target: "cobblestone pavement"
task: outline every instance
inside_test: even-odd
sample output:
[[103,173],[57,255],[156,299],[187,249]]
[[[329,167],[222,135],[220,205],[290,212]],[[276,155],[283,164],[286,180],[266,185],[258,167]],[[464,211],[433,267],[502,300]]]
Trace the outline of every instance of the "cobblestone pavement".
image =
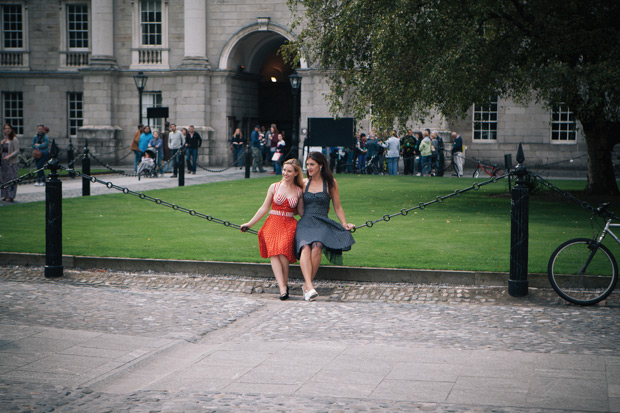
[[[0,411],[136,411],[423,411],[446,412],[492,411],[496,412],[559,411],[605,411],[620,411],[620,357],[617,352],[620,341],[619,307],[613,302],[592,308],[564,304],[547,291],[535,291],[526,299],[510,298],[499,288],[320,282],[320,300],[307,304],[296,294],[288,302],[279,302],[273,281],[214,275],[136,273],[67,270],[60,280],[45,280],[42,268],[0,267],[0,329],[12,333],[0,339]],[[608,396],[588,399],[586,404],[570,407],[559,402],[536,409],[536,400],[527,408],[505,401],[456,403],[459,383],[448,383],[454,388],[449,397],[430,403],[434,396],[412,396],[413,401],[390,395],[390,389],[403,381],[387,379],[408,374],[397,366],[419,366],[410,354],[426,354],[425,364],[435,356],[444,361],[456,355],[455,365],[433,364],[436,368],[462,368],[468,360],[491,354],[517,358],[505,362],[510,368],[505,377],[493,379],[502,390],[519,385],[520,360],[543,369],[547,357],[559,357],[559,364],[596,363],[606,359]],[[55,382],[36,377],[15,377],[11,372],[17,362],[6,357],[12,352],[2,345],[14,334],[26,329],[102,333],[166,341],[172,346],[108,377],[79,384],[75,381]],[[323,365],[313,378],[273,385],[263,392],[250,378],[261,366],[276,376],[308,367],[302,357],[306,349],[315,356],[309,362]],[[182,376],[215,357],[237,347],[236,359],[227,361],[220,374],[235,374],[232,382],[221,385],[214,377]],[[169,367],[160,379],[148,380],[131,390],[132,380],[140,379],[145,371],[154,374],[153,365],[169,351],[179,366]],[[398,359],[385,379],[363,392],[368,372],[380,368],[392,358]],[[254,370],[241,366],[243,355],[252,351],[270,355]],[[600,382],[599,373],[582,366],[583,371],[569,370],[586,381]],[[184,353],[201,353],[197,366],[183,367]],[[269,365],[270,357],[289,350],[291,358]],[[537,386],[534,378],[527,378],[530,393],[552,379],[547,378]],[[347,361],[353,363],[356,371],[347,376]],[[298,292],[300,283],[291,283],[292,290]],[[345,378],[330,382],[330,374]],[[475,362],[468,369],[480,368]]]

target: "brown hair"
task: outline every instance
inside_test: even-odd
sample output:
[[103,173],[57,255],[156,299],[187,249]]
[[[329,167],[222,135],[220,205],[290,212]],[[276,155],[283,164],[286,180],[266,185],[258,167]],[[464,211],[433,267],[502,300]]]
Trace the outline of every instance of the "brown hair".
[[292,166],[297,172],[297,176],[295,178],[295,182],[294,180],[295,185],[303,189],[303,172],[300,164],[298,160],[294,158],[292,158],[284,162],[283,166],[288,164]]
[[7,136],[8,140],[13,140],[16,136],[15,130],[14,129],[11,124],[7,123],[5,123],[4,126],[5,127],[7,126],[11,128],[11,133],[8,135]]
[[323,180],[327,183],[328,189],[330,193],[334,186],[334,178],[326,158],[321,152],[310,152],[307,159],[311,159],[318,163],[320,167],[320,173]]

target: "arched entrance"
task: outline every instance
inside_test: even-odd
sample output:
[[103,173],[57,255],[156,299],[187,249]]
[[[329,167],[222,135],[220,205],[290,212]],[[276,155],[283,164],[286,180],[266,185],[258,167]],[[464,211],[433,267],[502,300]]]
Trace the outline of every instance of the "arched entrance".
[[[267,128],[274,122],[280,130],[284,130],[287,138],[291,138],[291,131],[293,123],[293,97],[288,77],[294,70],[277,52],[282,45],[294,38],[287,30],[280,26],[259,19],[259,23],[240,29],[227,43],[220,54],[219,69],[232,73],[228,99],[228,123],[230,133],[238,126],[247,137],[256,123]],[[302,61],[299,67],[306,67],[306,62]]]

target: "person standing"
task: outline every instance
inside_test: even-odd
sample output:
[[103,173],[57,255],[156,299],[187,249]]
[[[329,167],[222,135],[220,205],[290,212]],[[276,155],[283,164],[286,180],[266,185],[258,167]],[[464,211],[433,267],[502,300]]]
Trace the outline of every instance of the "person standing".
[[401,153],[403,157],[404,165],[404,175],[414,175],[414,170],[415,146],[416,140],[411,129],[409,129],[404,137],[401,138]]
[[162,141],[163,154],[164,168],[164,172],[171,172],[172,165],[169,161],[171,157],[171,153],[169,147],[170,122],[166,122],[164,130],[161,135]]
[[386,155],[388,167],[388,171],[389,175],[398,175],[398,161],[400,153],[400,141],[396,135],[396,131],[392,131],[390,138],[388,138],[386,142],[387,148],[387,155]]
[[[280,133],[275,123],[270,125],[270,129],[267,133],[267,141],[269,142],[270,150],[270,159],[272,159],[276,150],[277,146],[280,141]],[[275,163],[273,163],[274,172],[277,172]],[[282,137],[282,141],[284,141],[284,137]],[[284,161],[281,158],[280,162]]]
[[[306,161],[307,177],[304,181],[305,189],[303,196],[303,213],[298,223],[295,239],[295,254],[300,260],[300,265],[304,280],[302,288],[305,301],[314,301],[318,295],[313,285],[313,281],[319,269],[322,251],[330,261],[337,265],[342,265],[342,251],[349,251],[355,242],[350,232],[355,226],[347,221],[340,200],[338,185],[328,165],[326,157],[320,152],[310,152]],[[339,224],[328,217],[331,200],[333,209],[341,224]]]
[[49,157],[49,139],[45,131],[45,127],[42,123],[37,126],[37,133],[33,138],[31,147],[35,150],[40,150],[41,155],[37,161],[36,166],[38,171],[35,186],[45,186],[45,177],[44,172],[45,171],[41,170],[46,163]]
[[187,163],[189,173],[196,174],[197,160],[198,153],[198,149],[202,144],[202,139],[199,133],[195,131],[194,125],[190,125],[186,139],[185,145],[187,149]]
[[[3,139],[0,144],[1,148],[1,178],[0,183],[4,184],[18,178],[18,157],[20,150],[19,141],[12,127],[9,123],[5,123],[3,131]],[[13,202],[16,196],[17,184],[13,184],[1,190],[1,197],[4,202]]]
[[422,133],[418,131],[414,133],[415,139],[415,163],[414,167],[416,174],[416,176],[420,176],[422,172],[422,166],[420,150],[420,146],[422,142],[423,138]]
[[463,176],[464,155],[463,150],[463,142],[462,137],[455,132],[452,132],[451,136],[453,140],[452,151],[452,156],[453,162],[456,168],[456,176],[461,177]]
[[434,130],[430,135],[431,138],[432,148],[431,165],[432,163],[431,172],[431,176],[435,176],[439,175],[440,161],[440,151],[443,146],[442,141],[440,145],[439,134]]
[[371,133],[368,138],[366,146],[368,159],[370,159],[371,167],[371,171],[373,174],[377,174],[379,170],[379,159],[378,155],[379,151],[379,144],[376,135]]
[[156,129],[153,133],[153,138],[149,142],[149,146],[154,148],[157,153],[157,170],[162,176],[164,172],[162,167],[162,163],[164,155],[163,146],[163,141],[159,134],[159,133]]
[[426,176],[430,175],[431,168],[432,152],[432,145],[430,135],[428,129],[424,131],[422,142],[420,144],[420,155],[422,167],[421,172],[422,176]]
[[231,138],[231,142],[233,154],[233,166],[236,167],[242,168],[242,162],[243,150],[244,142],[241,130],[240,128],[236,128],[232,137]]
[[[149,126],[148,125],[143,128],[143,131],[139,139],[139,149],[142,155],[143,155],[149,145],[149,143],[153,137],[153,135]],[[141,155],[140,162],[142,158],[142,156]]]
[[358,173],[362,174],[363,173],[367,173],[366,168],[367,153],[368,151],[366,145],[366,137],[365,133],[361,133],[357,142],[356,146],[356,150],[358,154],[358,164],[357,162]]
[[140,137],[142,133],[144,128],[144,124],[139,124],[135,133],[134,134],[132,142],[130,148],[134,153],[134,171],[137,172],[137,167],[140,162],[142,157],[142,153],[139,148]]
[[270,185],[264,202],[251,220],[241,225],[240,230],[244,232],[258,222],[267,212],[271,206],[269,216],[258,233],[260,254],[264,258],[270,258],[272,269],[280,290],[280,300],[285,300],[289,298],[288,278],[289,270],[289,264],[297,261],[294,250],[294,244],[297,225],[297,220],[293,217],[297,211],[302,216],[304,211],[302,193],[303,187],[301,167],[297,159],[289,159],[283,165],[281,181]]
[[260,125],[256,125],[251,135],[252,159],[252,172],[266,172],[262,165],[262,157],[260,139]]
[[183,133],[177,130],[176,124],[172,123],[170,125],[170,133],[168,139],[168,148],[169,148],[173,165],[173,170],[172,179],[177,177],[179,163],[178,160],[177,152],[183,147],[184,142]]

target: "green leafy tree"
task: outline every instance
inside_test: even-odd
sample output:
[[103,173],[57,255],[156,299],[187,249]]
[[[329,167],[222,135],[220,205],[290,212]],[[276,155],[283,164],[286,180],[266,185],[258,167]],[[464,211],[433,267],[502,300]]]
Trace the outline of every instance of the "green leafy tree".
[[289,6],[297,17],[296,26],[301,28],[299,39],[284,51],[289,57],[303,55],[317,68],[325,70],[331,90],[328,100],[333,113],[347,112],[360,118],[370,114],[380,126],[390,127],[412,118],[422,120],[434,109],[450,118],[464,116],[473,103],[483,103],[497,95],[513,98],[518,103],[541,102],[550,108],[560,104],[568,105],[582,125],[588,152],[588,177],[586,191],[593,193],[618,194],[611,157],[612,148],[620,139],[620,1],[598,0],[289,0]]

